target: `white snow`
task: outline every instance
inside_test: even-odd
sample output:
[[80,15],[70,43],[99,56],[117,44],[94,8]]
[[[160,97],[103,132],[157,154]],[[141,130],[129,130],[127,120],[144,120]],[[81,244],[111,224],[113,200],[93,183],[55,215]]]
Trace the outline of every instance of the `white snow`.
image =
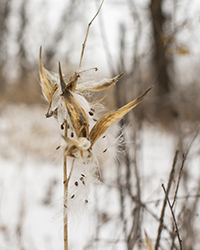
[[[40,250],[47,249],[56,250],[63,249],[62,202],[63,191],[62,168],[62,154],[55,150],[60,141],[60,133],[57,122],[53,118],[49,119],[44,118],[45,109],[37,106],[11,106],[4,107],[1,112],[0,123],[0,249],[17,249]],[[119,217],[120,202],[116,181],[116,167],[110,163],[104,165],[103,172],[104,183],[92,185],[89,202],[84,209],[76,205],[74,213],[70,213],[69,228],[70,249],[82,250],[92,238],[97,236],[96,225],[97,219],[95,211],[104,212],[108,220],[99,229],[99,237],[102,241],[94,243],[90,249],[127,249],[123,239],[123,229]],[[170,172],[177,143],[175,135],[164,132],[156,126],[143,126],[141,148],[139,154],[139,172],[141,180],[141,194],[142,200],[159,218],[162,201],[157,203],[151,203],[152,200],[163,199],[164,194],[160,184],[164,183],[167,187],[168,177]],[[185,168],[188,168],[188,180],[185,187],[182,179],[179,195],[195,195],[199,182],[199,138],[197,137],[189,153]],[[157,232],[158,223],[148,212],[143,212],[144,221],[143,226],[154,243]],[[130,199],[126,198],[125,203],[126,219],[131,219]],[[167,206],[165,223],[169,224],[171,220],[171,215]],[[109,157],[113,149],[112,148],[101,157],[100,163],[103,163],[103,159]],[[188,141],[191,141],[194,134],[190,133]],[[195,225],[199,224],[199,217],[196,217]],[[21,228],[21,236],[17,232],[17,228]],[[198,249],[200,243],[198,241],[194,249]],[[189,210],[191,198],[186,206]],[[177,165],[177,173],[180,166],[180,161]],[[182,204],[183,200],[178,200],[178,204]],[[163,237],[167,237],[167,233],[163,232]],[[112,242],[116,239],[115,248]],[[190,144],[186,142],[185,149]]]

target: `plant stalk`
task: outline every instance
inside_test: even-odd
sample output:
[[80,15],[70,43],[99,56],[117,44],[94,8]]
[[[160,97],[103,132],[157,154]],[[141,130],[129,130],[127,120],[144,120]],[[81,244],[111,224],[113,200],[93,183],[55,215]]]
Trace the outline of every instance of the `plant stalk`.
[[[65,152],[63,152],[63,174],[64,192],[64,198],[63,203],[64,201],[63,215],[64,233],[64,250],[68,250],[68,216],[67,212],[68,198],[68,189],[67,172],[67,155],[66,157]],[[67,131],[68,131],[67,127],[67,123],[65,120],[64,127],[64,137],[67,137]]]

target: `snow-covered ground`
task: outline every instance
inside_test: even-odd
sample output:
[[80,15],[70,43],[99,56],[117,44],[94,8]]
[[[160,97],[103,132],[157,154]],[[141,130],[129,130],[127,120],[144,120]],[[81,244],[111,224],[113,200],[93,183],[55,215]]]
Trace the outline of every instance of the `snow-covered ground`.
[[[57,123],[53,118],[45,119],[45,108],[37,106],[15,106],[10,105],[2,109],[0,116],[0,249],[21,250],[43,250],[47,249],[54,250],[63,249],[62,203],[63,189],[62,156],[56,148],[60,142],[60,131]],[[116,182],[116,166],[109,164],[104,164],[103,174],[105,183],[94,184],[90,191],[90,199],[85,209],[79,207],[74,207],[74,213],[70,213],[69,228],[70,250],[82,250],[87,244],[89,249],[127,249],[122,236],[123,229],[119,217],[120,204],[119,199],[119,193]],[[177,145],[177,136],[167,133],[160,128],[148,124],[143,127],[141,134],[141,146],[138,159],[141,190],[141,200],[153,213],[159,217],[162,206],[162,201],[155,201],[165,197],[161,186],[162,182],[167,186],[168,179]],[[199,186],[200,173],[199,162],[199,137],[197,137],[190,150],[186,162],[187,176],[183,176],[178,196],[195,195]],[[146,211],[143,211],[142,236],[146,230],[154,246],[159,222]],[[196,131],[188,126],[189,136],[184,138],[183,150],[186,150]],[[185,210],[190,211],[193,198],[176,200],[179,205],[185,203]],[[105,215],[105,221],[97,231],[97,211]],[[124,206],[128,208],[126,212],[127,219],[131,217],[130,202],[127,198],[124,202]],[[170,226],[171,218],[169,207],[166,207],[165,223]],[[199,231],[200,219],[197,214],[194,222],[197,234]],[[100,160],[102,163],[105,156],[109,157],[112,151],[108,150]],[[163,231],[162,240],[167,242],[167,232]],[[199,249],[200,241],[197,240],[193,249]],[[90,240],[98,235],[99,241],[94,242]],[[177,173],[182,163],[178,161],[177,166]],[[182,221],[181,214],[178,220]],[[175,212],[179,212],[178,207]],[[146,249],[144,244],[142,249]],[[173,191],[175,186],[174,180]]]

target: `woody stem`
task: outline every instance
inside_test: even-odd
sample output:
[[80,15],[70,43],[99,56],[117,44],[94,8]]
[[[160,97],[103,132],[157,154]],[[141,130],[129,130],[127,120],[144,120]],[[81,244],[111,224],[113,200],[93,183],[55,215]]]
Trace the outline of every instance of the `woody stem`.
[[[68,189],[67,172],[67,157],[64,151],[63,156],[64,156],[63,163],[63,174],[64,192],[64,205],[63,212],[64,222],[63,220],[64,226],[64,250],[68,250],[68,216],[67,212],[68,194]],[[64,137],[67,137],[67,123],[65,120],[64,127]]]

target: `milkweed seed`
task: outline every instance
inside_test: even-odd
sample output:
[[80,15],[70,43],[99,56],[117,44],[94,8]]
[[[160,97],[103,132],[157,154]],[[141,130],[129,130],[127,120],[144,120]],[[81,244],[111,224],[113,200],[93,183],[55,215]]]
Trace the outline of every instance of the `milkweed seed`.
[[72,200],[75,196],[75,195],[74,193],[71,197]]
[[78,186],[78,181],[77,181],[73,184],[76,186]]
[[85,177],[84,173],[83,175],[82,173],[81,176]]
[[90,111],[89,110],[89,115],[92,116],[94,115],[94,113]]

